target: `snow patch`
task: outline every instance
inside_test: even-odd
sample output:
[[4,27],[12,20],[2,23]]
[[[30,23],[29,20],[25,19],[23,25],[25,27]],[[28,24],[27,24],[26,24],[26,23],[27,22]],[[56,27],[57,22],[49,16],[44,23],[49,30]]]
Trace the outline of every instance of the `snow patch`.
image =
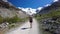
[[44,7],[38,7],[37,10],[40,10]]
[[47,4],[43,7],[47,7],[51,5],[52,4]]
[[55,0],[52,2],[56,2],[60,0]]
[[24,11],[28,14],[30,15],[35,14],[36,14],[36,9],[29,8],[25,8],[17,7],[20,9]]

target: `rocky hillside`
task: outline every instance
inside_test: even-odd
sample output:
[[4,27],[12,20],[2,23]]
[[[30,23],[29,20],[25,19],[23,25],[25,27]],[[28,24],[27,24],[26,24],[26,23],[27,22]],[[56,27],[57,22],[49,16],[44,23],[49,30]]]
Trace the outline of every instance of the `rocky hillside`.
[[52,10],[56,10],[60,9],[60,1],[58,1],[53,3],[49,6],[48,7],[44,7],[41,11],[40,10],[38,14],[44,14],[48,13]]
[[24,15],[26,15],[22,10],[17,8],[12,4],[9,2],[5,2],[1,0],[0,1],[0,15],[3,17],[14,17],[12,16],[17,15],[21,17],[27,17]]
[[3,30],[7,28],[8,29],[9,29],[17,26],[22,24],[23,21],[23,24],[25,20],[26,22],[26,18],[28,15],[20,9],[15,7],[14,5],[9,2],[5,2],[5,0],[3,1],[4,0],[0,0],[0,34],[1,34],[2,31],[4,31],[5,33],[6,29],[5,31]]

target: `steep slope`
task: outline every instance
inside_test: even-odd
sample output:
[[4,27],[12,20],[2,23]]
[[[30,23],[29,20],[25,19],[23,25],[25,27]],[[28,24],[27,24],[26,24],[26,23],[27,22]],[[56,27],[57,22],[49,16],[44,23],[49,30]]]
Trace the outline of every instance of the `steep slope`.
[[11,10],[4,8],[0,8],[0,15],[3,17],[13,17],[14,15],[14,14]]
[[2,17],[11,17],[15,15],[18,15],[20,17],[28,17],[24,15],[26,15],[21,9],[17,8],[12,4],[9,2],[5,2],[2,0],[0,0],[0,15],[2,15]]
[[52,3],[51,6],[45,7],[38,13],[40,14],[44,14],[48,13],[52,10],[56,10],[60,9],[60,1],[59,1]]

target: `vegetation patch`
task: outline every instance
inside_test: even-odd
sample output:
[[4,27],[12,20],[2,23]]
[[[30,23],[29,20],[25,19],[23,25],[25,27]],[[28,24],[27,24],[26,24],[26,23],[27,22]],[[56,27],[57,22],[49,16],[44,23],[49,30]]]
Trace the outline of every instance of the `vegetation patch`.
[[19,18],[17,15],[11,18],[8,17],[4,18],[1,16],[0,17],[0,24],[5,23],[5,22],[10,23],[8,24],[9,28],[15,27],[22,24],[23,21],[23,23],[29,18],[25,17],[27,18]]

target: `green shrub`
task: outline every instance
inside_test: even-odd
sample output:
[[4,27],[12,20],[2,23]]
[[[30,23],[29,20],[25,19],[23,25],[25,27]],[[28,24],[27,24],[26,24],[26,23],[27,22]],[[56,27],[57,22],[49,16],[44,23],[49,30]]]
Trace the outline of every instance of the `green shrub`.
[[22,19],[16,16],[15,16],[11,18],[10,17],[7,21],[10,23],[14,23],[23,21],[22,20]]
[[19,18],[17,15],[11,18],[8,17],[4,18],[0,16],[0,23],[7,22],[11,24],[14,23],[26,21],[27,18]]
[[3,21],[3,19],[0,15],[0,25]]
[[47,14],[43,14],[40,16],[39,17],[39,13],[36,18],[39,20],[43,18],[49,18],[55,16],[60,16],[60,10],[55,10],[57,11],[53,10],[51,12]]

